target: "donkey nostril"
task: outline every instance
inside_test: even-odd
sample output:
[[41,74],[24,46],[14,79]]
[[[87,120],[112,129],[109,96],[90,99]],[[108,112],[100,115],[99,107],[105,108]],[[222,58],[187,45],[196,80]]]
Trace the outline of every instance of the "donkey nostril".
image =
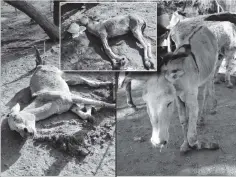
[[28,129],[26,128],[24,128],[24,132],[27,133],[28,133]]

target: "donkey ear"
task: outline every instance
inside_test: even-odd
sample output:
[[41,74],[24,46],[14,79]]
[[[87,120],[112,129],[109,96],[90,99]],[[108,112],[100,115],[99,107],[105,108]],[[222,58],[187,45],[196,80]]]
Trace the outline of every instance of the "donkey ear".
[[174,82],[184,75],[184,71],[179,69],[174,69],[176,70],[171,70],[166,72],[165,77],[169,82],[173,83]]
[[11,112],[15,112],[16,113],[20,112],[20,106],[18,102],[16,105],[11,108]]

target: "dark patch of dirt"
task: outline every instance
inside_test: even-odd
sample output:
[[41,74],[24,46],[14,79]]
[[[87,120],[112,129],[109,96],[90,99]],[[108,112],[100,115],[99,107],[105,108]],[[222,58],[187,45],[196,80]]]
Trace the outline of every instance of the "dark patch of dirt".
[[[91,17],[96,17],[97,20],[105,20],[114,17],[118,15],[125,15],[134,13],[144,18],[147,23],[147,26],[144,32],[145,38],[150,42],[152,46],[152,50],[154,58],[153,61],[156,69],[156,4],[144,3],[102,3],[87,10],[83,10],[79,11],[66,20],[62,22],[62,34],[63,34],[61,54],[61,60],[62,68],[66,70],[113,70],[110,60],[106,54],[104,53],[100,39],[86,32],[82,34],[77,38],[71,39],[68,34],[64,36],[65,32],[69,27],[72,22],[76,22],[83,15]],[[110,39],[109,44],[114,52],[119,55],[125,55],[128,59],[125,65],[120,68],[122,70],[133,70],[137,71],[141,70],[145,70],[143,63],[143,48],[133,36],[131,33],[126,35]]]

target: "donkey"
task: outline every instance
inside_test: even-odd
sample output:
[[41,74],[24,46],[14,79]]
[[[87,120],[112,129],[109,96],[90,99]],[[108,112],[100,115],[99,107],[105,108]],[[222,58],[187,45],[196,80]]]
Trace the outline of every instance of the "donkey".
[[[219,149],[219,144],[208,142],[200,142],[197,137],[197,123],[199,110],[203,109],[204,103],[202,108],[199,108],[198,99],[199,87],[203,86],[205,90],[214,85],[213,82],[214,73],[218,57],[218,45],[216,37],[209,29],[204,26],[198,26],[187,38],[187,40],[183,41],[173,53],[172,52],[162,57],[161,63],[159,63],[157,73],[152,73],[147,79],[146,88],[143,93],[143,98],[147,106],[147,111],[151,121],[152,129],[151,143],[156,147],[162,148],[168,143],[169,137],[169,127],[171,118],[173,115],[176,104],[178,113],[184,136],[184,141],[180,148],[180,152],[186,152],[193,148],[200,149]],[[124,84],[129,82],[132,78],[132,76],[127,77],[124,82]]]
[[146,27],[146,22],[139,16],[135,14],[130,14],[132,15],[127,15],[117,16],[104,21],[101,21],[97,22],[93,21],[87,17],[84,16],[80,19],[79,23],[85,26],[89,32],[100,38],[100,40],[101,40],[106,53],[111,60],[114,67],[118,68],[117,67],[125,63],[125,56],[119,56],[117,55],[113,52],[108,44],[108,38],[112,38],[118,36],[126,34],[131,31],[136,39],[140,42],[144,49],[144,66],[145,66],[147,70],[155,68],[154,67],[154,65],[152,61],[153,58],[151,48],[151,44],[144,38],[143,34]]
[[[41,65],[42,59],[37,57],[36,62],[38,64],[33,75],[30,80],[30,84],[29,89],[30,89],[33,100],[29,105],[22,110],[21,111],[19,103],[12,107],[10,112],[7,116],[8,122],[10,129],[16,131],[24,138],[31,137],[35,136],[37,132],[35,126],[36,122],[47,118],[55,114],[60,114],[70,110],[78,115],[81,119],[91,119],[93,118],[91,114],[92,110],[90,109],[85,111],[83,105],[96,105],[100,107],[111,108],[115,108],[115,104],[108,103],[101,101],[91,99],[82,97],[78,95],[71,93],[68,84],[72,84],[73,85],[82,83],[86,83],[93,86],[105,86],[113,84],[106,82],[96,82],[91,85],[91,81],[87,81],[83,78],[76,81],[70,81],[66,82],[63,78],[63,72],[54,66],[46,65]],[[40,56],[38,52],[36,52],[36,56]]]

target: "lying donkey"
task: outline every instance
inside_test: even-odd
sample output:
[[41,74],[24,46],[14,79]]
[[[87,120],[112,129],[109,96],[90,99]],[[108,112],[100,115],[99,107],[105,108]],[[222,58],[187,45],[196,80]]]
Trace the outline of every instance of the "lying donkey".
[[134,15],[127,15],[119,16],[103,21],[97,22],[93,21],[87,17],[85,17],[85,16],[80,19],[79,23],[85,26],[88,30],[88,31],[101,39],[102,43],[106,53],[111,60],[114,67],[116,68],[120,65],[124,64],[125,60],[125,56],[119,56],[117,55],[113,52],[108,44],[108,38],[112,38],[118,36],[126,34],[131,31],[136,39],[140,42],[144,49],[144,65],[148,70],[155,67],[152,61],[153,58],[151,48],[151,44],[144,38],[143,33],[145,29],[146,25],[146,23],[142,18],[137,15],[132,14]]
[[[18,103],[12,107],[11,112],[7,116],[10,129],[18,132],[23,137],[33,136],[36,135],[36,131],[35,124],[36,122],[47,118],[52,115],[56,114],[60,114],[69,110],[70,110],[77,114],[80,118],[85,119],[92,118],[91,113],[91,108],[85,113],[82,105],[96,105],[100,107],[115,108],[115,104],[112,104],[87,98],[82,97],[78,95],[71,93],[68,85],[64,79],[62,78],[63,72],[57,68],[53,66],[47,65],[41,65],[41,58],[37,57],[36,63],[39,64],[30,80],[30,88],[31,94],[34,99],[29,105],[22,110],[20,110],[20,106]],[[91,85],[91,81],[87,81],[83,78],[77,81],[67,81],[73,85],[81,83],[86,83],[93,86],[104,86],[112,84],[108,82],[95,82]]]

